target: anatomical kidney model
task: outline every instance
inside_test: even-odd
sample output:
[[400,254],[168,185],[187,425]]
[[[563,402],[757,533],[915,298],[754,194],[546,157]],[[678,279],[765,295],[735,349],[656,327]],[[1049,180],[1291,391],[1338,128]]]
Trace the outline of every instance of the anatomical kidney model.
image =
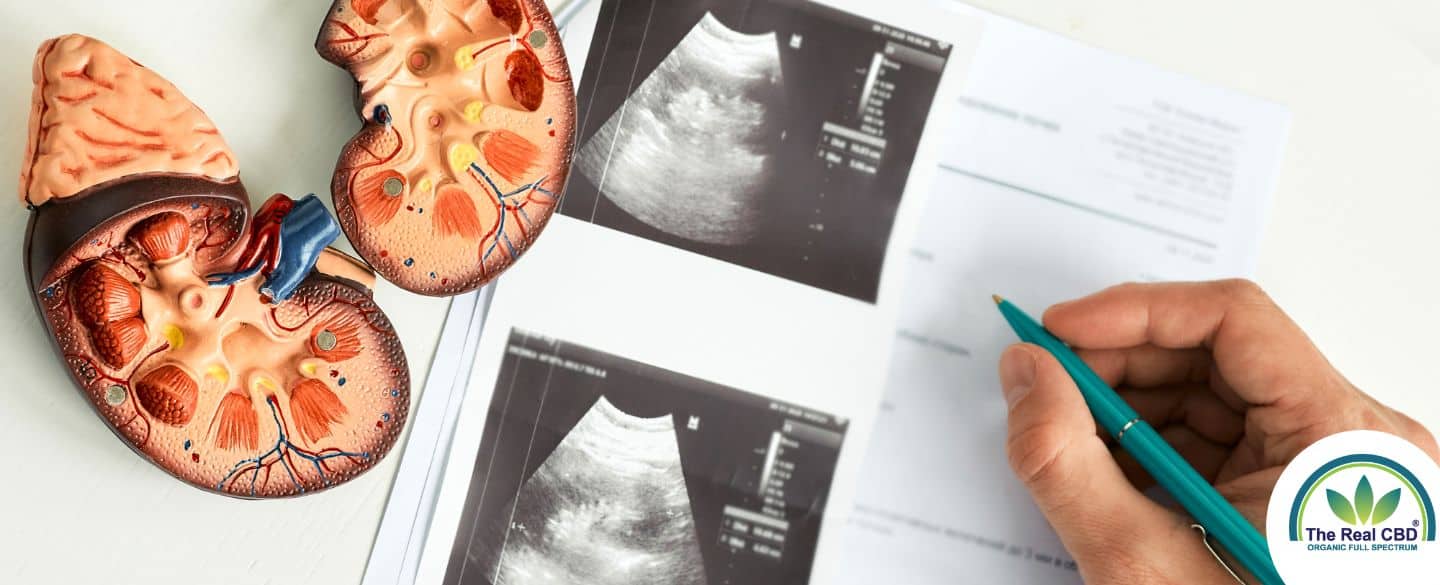
[[208,117],[164,79],[98,40],[73,34],[43,43],[36,57],[28,143],[20,177],[20,196],[32,210],[27,236],[26,271],[39,310],[69,372],[103,419],[137,452],[176,477],[201,488],[238,497],[281,497],[316,491],[342,483],[375,465],[394,444],[408,411],[409,373],[396,332],[370,296],[373,277],[358,261],[326,247],[339,233],[337,224],[313,195],[297,201],[275,194],[252,219],[235,158]]
[[551,216],[567,178],[574,133],[574,93],[558,33],[541,0],[335,0],[315,44],[322,57],[350,71],[358,83],[357,108],[365,124],[342,151],[330,186],[341,226],[360,254],[385,278],[408,290],[429,295],[455,294],[482,286],[512,264],[529,247]]

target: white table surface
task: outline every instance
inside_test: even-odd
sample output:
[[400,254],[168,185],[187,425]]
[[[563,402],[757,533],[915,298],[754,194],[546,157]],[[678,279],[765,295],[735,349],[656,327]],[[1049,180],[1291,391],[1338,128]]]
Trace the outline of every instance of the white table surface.
[[[1355,384],[1440,431],[1440,398],[1429,332],[1440,329],[1440,3],[1429,0],[1379,0],[1348,4],[1302,0],[1210,0],[976,0],[975,4],[1107,49],[1284,104],[1294,111],[1292,131],[1266,236],[1258,278]],[[7,379],[0,408],[0,441],[10,452],[0,473],[0,583],[358,583],[398,459],[392,456],[361,478],[324,494],[283,501],[242,501],[210,495],[181,484],[137,457],[110,433],[75,392],[45,339],[20,273],[26,210],[17,202],[0,207],[7,237],[0,245],[4,308],[0,313],[0,370]],[[317,58],[311,46],[329,1],[263,0],[228,2],[50,0],[6,3],[0,17],[12,30],[0,43],[0,174],[15,180],[24,146],[33,52],[43,39],[72,31],[104,39],[174,82],[211,115],[240,159],[243,179],[255,200],[276,191],[325,193],[338,149],[357,128],[349,76]],[[417,390],[427,370],[447,301],[410,295],[382,282],[376,296],[401,333]]]

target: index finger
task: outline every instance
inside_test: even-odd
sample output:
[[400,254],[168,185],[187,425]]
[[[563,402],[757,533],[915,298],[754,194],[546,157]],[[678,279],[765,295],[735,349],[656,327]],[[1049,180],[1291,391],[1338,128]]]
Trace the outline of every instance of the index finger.
[[1201,347],[1211,349],[1217,370],[1241,397],[1252,404],[1268,404],[1296,390],[1332,387],[1334,370],[1299,327],[1255,284],[1242,279],[1191,283],[1135,283],[1116,286],[1078,300],[1057,305],[1044,312],[1044,327],[1073,346],[1089,349],[1117,349],[1147,344],[1176,349]]

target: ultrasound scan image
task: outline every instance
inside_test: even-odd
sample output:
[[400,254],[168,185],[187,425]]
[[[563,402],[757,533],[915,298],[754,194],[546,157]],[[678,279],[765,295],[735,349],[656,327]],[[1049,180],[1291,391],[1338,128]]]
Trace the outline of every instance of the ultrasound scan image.
[[513,331],[503,360],[444,582],[449,585],[549,584],[644,585],[802,584],[808,581],[824,508],[847,423],[835,417],[527,332]]
[[578,153],[575,166],[616,206],[647,225],[678,238],[706,244],[739,245],[752,241],[759,230],[764,198],[770,190],[780,143],[784,103],[779,53],[773,33],[751,35],[735,32],[707,13],[633,94],[623,109],[614,113]]
[[701,585],[706,584],[673,426],[669,417],[637,418],[619,411],[602,397],[522,486],[512,506],[511,533],[486,561],[500,584]]
[[874,302],[893,222],[950,48],[944,43],[803,0],[603,0],[579,92],[576,165],[559,210],[564,215],[867,302]]

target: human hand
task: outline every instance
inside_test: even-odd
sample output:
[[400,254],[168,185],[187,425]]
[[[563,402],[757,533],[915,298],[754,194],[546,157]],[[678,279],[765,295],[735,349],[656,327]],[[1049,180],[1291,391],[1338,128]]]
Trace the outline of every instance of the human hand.
[[[1432,434],[1412,419],[1375,401],[1341,376],[1304,334],[1260,288],[1246,280],[1194,283],[1126,284],[1050,308],[1043,316],[1044,327],[1067,343],[1262,533],[1269,497],[1285,465],[1307,446],[1333,433],[1361,429],[1384,431],[1405,438],[1440,462],[1440,451]],[[1149,500],[1141,492],[1155,483],[1133,458],[1100,433],[1071,377],[1048,352],[1031,344],[1009,346],[1000,360],[1000,377],[1009,409],[1007,451],[1012,467],[1076,561],[1087,583],[1234,583],[1202,543],[1187,517]]]

